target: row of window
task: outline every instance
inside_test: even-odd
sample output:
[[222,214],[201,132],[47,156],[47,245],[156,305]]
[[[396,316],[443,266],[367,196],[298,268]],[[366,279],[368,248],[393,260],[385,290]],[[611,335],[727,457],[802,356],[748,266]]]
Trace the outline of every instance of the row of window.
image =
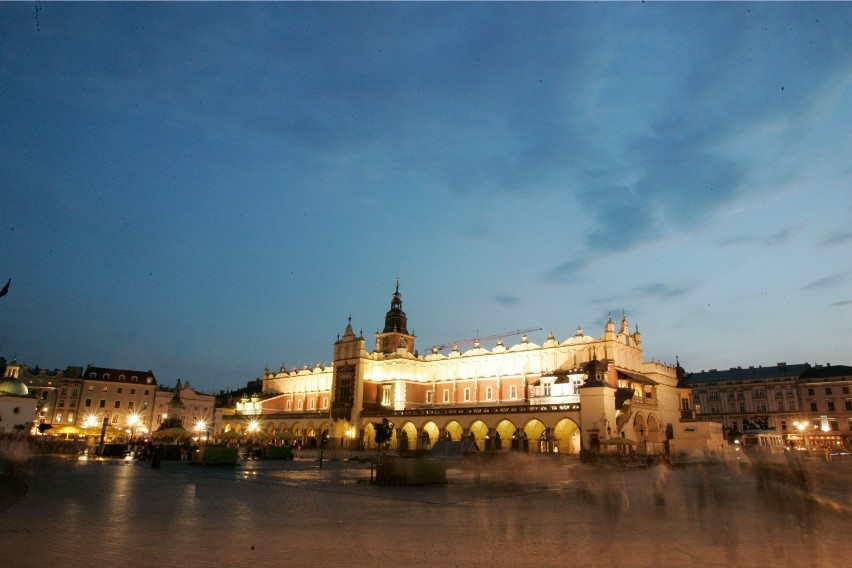
[[[485,396],[484,401],[494,401],[494,392],[493,387],[489,386],[485,388]],[[463,388],[463,402],[473,402],[471,388]],[[448,403],[451,401],[451,389],[447,388],[442,390],[442,403]],[[509,399],[513,400],[517,399],[517,386],[512,384],[509,388]],[[435,402],[434,395],[434,391],[431,390],[426,392],[426,404],[432,404]]]
[[[86,398],[84,405],[87,409],[92,407],[92,399]],[[134,410],[134,401],[128,401],[126,406],[127,410]],[[121,400],[114,400],[114,409],[121,409]],[[103,399],[99,400],[98,408],[105,408],[106,400]],[[143,411],[148,409],[148,402],[143,402],[141,406],[141,410]],[[62,402],[60,402],[58,407],[62,407]]]
[[[826,401],[826,410],[830,412],[836,412],[836,405],[835,401]],[[818,402],[810,401],[809,404],[811,411],[819,411]],[[852,411],[852,400],[845,400],[845,411]]]
[[[90,378],[97,379],[97,372],[90,372]],[[139,377],[134,375],[130,377],[132,382],[137,382]],[[118,375],[118,380],[126,380],[126,376],[123,374]],[[104,373],[102,379],[110,379],[110,373]]]
[[[738,429],[747,430],[754,427],[753,423],[747,419],[740,420],[736,419],[730,421],[734,429]],[[821,419],[812,419],[810,434],[823,432],[823,425]],[[840,424],[838,420],[833,418],[828,418],[827,423],[828,431],[840,432]],[[790,432],[797,433],[795,428],[790,428],[787,420],[783,419],[779,421],[781,431],[785,433]],[[847,429],[852,431],[852,418],[847,418]]]
[[[105,385],[101,387],[101,392],[109,392],[109,385]],[[64,387],[60,389],[60,395],[64,396],[67,394],[67,390]],[[123,387],[116,387],[116,394],[123,394]],[[94,391],[94,385],[88,385],[87,389],[90,393]],[[77,389],[73,388],[70,396],[77,396]],[[144,389],[144,396],[149,396],[150,392],[150,389]],[[136,389],[131,387],[130,392],[131,396],[136,394]]]
[[[304,399],[299,398],[296,402],[296,410],[304,410]],[[315,397],[308,400],[309,403],[308,410],[316,410],[316,401]],[[329,405],[329,399],[325,396],[322,400],[322,409],[324,410],[328,409]],[[292,399],[288,399],[285,404],[285,411],[289,411],[292,410]]]
[[[785,401],[778,401],[776,406],[775,411],[780,412],[788,411],[789,412],[796,411],[796,406],[794,401],[788,400],[785,407]],[[718,414],[722,411],[720,403],[712,401],[709,405],[709,414]],[[835,401],[825,401],[825,410],[828,412],[837,412],[837,405]],[[764,402],[757,402],[755,405],[755,412],[768,412],[768,405]],[[728,411],[735,412],[747,412],[747,410],[745,402],[740,402],[737,408],[732,408]],[[819,403],[815,401],[809,401],[809,408],[811,412],[817,412],[821,410]],[[852,412],[852,400],[846,400],[844,403],[844,410]]]

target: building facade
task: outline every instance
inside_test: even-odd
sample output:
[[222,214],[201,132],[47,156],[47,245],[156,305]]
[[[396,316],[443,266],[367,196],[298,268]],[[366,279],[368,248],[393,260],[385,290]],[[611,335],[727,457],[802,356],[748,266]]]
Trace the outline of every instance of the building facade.
[[[34,426],[45,425],[52,426],[58,409],[59,394],[63,387],[67,389],[75,380],[78,384],[83,374],[83,367],[70,366],[63,370],[59,369],[51,370],[37,368],[31,368],[24,364],[14,361],[7,363],[5,359],[0,358],[0,366],[4,378],[11,378],[19,380],[27,386],[29,393],[37,399],[37,413]],[[63,414],[68,415],[60,411],[60,419]]]
[[197,429],[204,435],[215,428],[214,421],[215,396],[199,393],[192,389],[189,381],[183,384],[179,379],[174,389],[159,388],[156,392],[154,398],[154,404],[155,412],[150,427],[151,431],[156,430],[165,420],[170,418],[180,420],[184,428],[191,431]]
[[799,394],[803,410],[802,415],[804,419],[794,425],[804,443],[808,446],[833,448],[844,447],[852,449],[852,367],[845,365],[815,365],[804,372],[799,379]]
[[735,437],[744,430],[757,429],[775,430],[783,435],[790,445],[808,447],[850,447],[850,432],[852,428],[852,367],[844,366],[777,363],[773,366],[739,367],[720,371],[715,369],[688,374],[684,379],[684,385],[692,389],[693,404],[697,419],[721,423],[728,437]]
[[24,436],[28,434],[36,419],[38,398],[30,393],[26,385],[18,378],[7,376],[0,378],[0,437],[13,436]]
[[440,440],[471,440],[481,449],[578,454],[580,450],[610,446],[609,440],[619,437],[631,440],[639,452],[662,453],[675,427],[691,404],[688,390],[679,387],[676,367],[643,360],[642,337],[637,328],[632,331],[625,315],[618,326],[610,317],[600,337],[588,336],[579,327],[573,336],[560,341],[551,332],[542,344],[533,343],[525,334],[516,345],[506,346],[500,339],[491,350],[474,341],[473,348],[462,352],[455,345],[447,355],[434,347],[424,356],[415,349],[416,336],[409,333],[398,282],[382,327],[371,349],[362,335],[355,335],[350,320],[333,346],[333,361],[313,368],[264,370],[262,396],[240,401],[233,413],[222,415],[223,430],[243,431],[252,422],[271,435],[304,445],[327,444],[334,448],[370,448],[376,443],[372,424],[387,419],[395,425],[391,444],[399,450],[430,449]]

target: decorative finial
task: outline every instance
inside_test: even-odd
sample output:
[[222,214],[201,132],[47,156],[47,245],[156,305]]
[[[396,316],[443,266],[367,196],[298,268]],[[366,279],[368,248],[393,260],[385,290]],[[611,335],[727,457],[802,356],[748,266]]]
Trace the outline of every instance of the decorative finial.
[[399,278],[397,275],[396,282],[396,288],[395,293],[399,294]]

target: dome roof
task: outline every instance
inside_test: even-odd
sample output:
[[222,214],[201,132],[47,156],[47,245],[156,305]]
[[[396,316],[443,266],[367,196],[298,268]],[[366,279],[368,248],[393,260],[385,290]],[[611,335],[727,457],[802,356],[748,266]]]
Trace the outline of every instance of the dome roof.
[[26,396],[29,394],[27,386],[19,380],[9,377],[0,380],[0,395],[4,395]]

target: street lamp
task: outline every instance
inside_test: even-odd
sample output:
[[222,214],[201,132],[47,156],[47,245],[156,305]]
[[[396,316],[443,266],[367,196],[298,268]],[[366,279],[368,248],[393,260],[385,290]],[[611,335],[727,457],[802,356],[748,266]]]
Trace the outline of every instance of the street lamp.
[[[207,434],[207,424],[203,419],[199,419],[196,423],[194,428],[197,434],[205,443],[208,437]],[[201,438],[202,433],[204,433],[204,437]]]
[[82,424],[84,429],[96,428],[99,424],[99,421],[96,415],[90,415],[85,418]]
[[129,415],[126,423],[130,426],[131,430],[131,441],[135,436],[136,428],[140,421],[140,415],[134,412]]
[[806,431],[810,425],[804,420],[793,421],[793,426],[798,430],[802,440],[802,449],[807,450],[807,440]]

